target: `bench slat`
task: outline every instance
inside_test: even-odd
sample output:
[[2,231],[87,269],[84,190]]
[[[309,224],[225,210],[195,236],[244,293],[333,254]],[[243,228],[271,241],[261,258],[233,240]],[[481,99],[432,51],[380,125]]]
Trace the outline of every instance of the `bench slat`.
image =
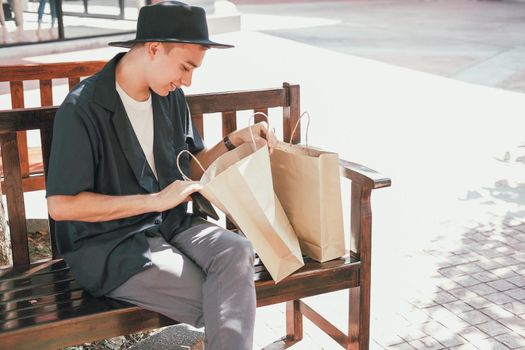
[[279,107],[287,105],[286,93],[284,89],[280,88],[276,89],[254,90],[236,92],[232,92],[208,94],[203,94],[187,95],[187,101],[193,114],[213,113],[229,111],[233,111],[252,110],[258,108],[266,108]]
[[199,134],[204,141],[205,136],[204,133],[203,118],[203,114],[193,113],[192,114],[192,122],[194,126],[195,127],[196,127]]
[[84,77],[92,75],[101,69],[106,63],[106,61],[85,61],[80,64],[77,62],[38,64],[30,64],[10,66],[0,66],[0,81],[27,80],[37,80],[63,78],[72,76],[75,77]]
[[20,160],[18,149],[17,136],[16,132],[0,136],[1,151],[3,164],[10,164],[11,166],[4,168],[4,174],[5,178],[3,191],[7,198],[7,206],[9,214],[9,223],[14,265],[25,265],[29,264],[29,254],[27,238],[23,235],[16,233],[21,232],[27,232],[27,227],[25,213],[25,209],[22,185],[21,177]]

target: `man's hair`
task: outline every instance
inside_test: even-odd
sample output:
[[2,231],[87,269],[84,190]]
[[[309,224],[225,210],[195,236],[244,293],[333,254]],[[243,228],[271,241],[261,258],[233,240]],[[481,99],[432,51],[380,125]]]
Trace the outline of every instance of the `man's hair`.
[[[165,46],[167,49],[168,54],[177,44],[181,44],[180,43],[170,42],[161,42],[161,44]],[[132,51],[134,49],[138,49],[143,47],[148,43],[146,42],[139,42],[141,43],[136,43],[131,47]],[[209,49],[212,47],[205,45],[199,45],[201,46],[205,49]]]

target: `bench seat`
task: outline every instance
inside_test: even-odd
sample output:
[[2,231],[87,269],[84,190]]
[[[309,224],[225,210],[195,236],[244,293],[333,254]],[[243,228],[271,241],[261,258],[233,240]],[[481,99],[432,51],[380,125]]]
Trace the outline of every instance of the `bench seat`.
[[[68,265],[60,258],[46,262],[0,270],[0,344],[7,349],[15,348],[22,349],[46,349],[46,335],[53,334],[52,348],[61,347],[78,344],[77,332],[85,333],[82,337],[83,341],[95,340],[178,323],[163,316],[126,303],[103,297],[93,297],[82,289],[71,275]],[[344,257],[323,263],[317,262],[305,256],[305,266],[278,284],[274,283],[258,257],[254,265],[258,307],[353,287],[359,285],[359,260],[348,253]],[[76,323],[82,325],[80,329],[70,332]],[[62,334],[60,344],[56,340],[57,334]],[[123,329],[127,324],[129,328]]]

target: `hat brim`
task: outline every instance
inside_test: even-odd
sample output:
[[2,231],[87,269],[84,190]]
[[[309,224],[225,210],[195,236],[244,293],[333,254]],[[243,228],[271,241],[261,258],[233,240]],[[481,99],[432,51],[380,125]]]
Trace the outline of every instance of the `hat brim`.
[[166,42],[179,43],[196,44],[213,48],[220,48],[224,49],[229,48],[233,48],[235,45],[223,44],[219,43],[208,40],[184,40],[167,38],[151,38],[147,39],[137,39],[125,41],[111,42],[107,45],[126,48],[131,48],[135,44],[139,43],[152,42]]

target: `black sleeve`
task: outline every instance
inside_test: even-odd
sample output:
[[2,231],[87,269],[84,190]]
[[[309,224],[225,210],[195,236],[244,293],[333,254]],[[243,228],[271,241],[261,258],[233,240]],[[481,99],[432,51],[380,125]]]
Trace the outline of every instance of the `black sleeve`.
[[205,149],[205,145],[204,147],[203,141],[198,131],[194,126],[192,122],[191,113],[187,104],[186,105],[186,115],[185,117],[187,126],[185,131],[186,135],[186,142],[188,145],[188,149],[192,154],[196,154]]
[[57,112],[54,122],[52,143],[48,174],[46,180],[46,197],[54,195],[75,195],[84,191],[93,191],[94,187],[95,168],[94,153],[87,129],[82,119],[77,113],[76,105],[71,103],[66,103],[61,106]]

